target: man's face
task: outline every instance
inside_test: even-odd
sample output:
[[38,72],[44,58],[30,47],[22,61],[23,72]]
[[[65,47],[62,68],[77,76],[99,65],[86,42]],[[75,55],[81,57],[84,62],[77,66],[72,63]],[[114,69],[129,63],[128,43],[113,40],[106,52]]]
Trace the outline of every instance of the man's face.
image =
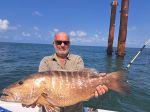
[[69,38],[67,34],[63,33],[59,33],[61,34],[57,34],[55,37],[54,42],[54,47],[57,54],[58,55],[62,57],[67,56],[68,52],[69,52],[70,44]]

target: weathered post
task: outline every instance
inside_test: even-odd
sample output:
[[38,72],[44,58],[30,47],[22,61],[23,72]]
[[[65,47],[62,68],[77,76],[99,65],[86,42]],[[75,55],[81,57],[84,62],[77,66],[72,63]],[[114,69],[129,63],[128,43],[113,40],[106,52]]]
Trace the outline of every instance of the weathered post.
[[111,10],[110,25],[109,30],[108,45],[107,50],[107,55],[110,55],[111,57],[113,50],[113,45],[114,35],[115,25],[116,13],[116,9],[118,4],[117,0],[113,0],[111,4],[112,7]]
[[116,54],[118,57],[124,57],[125,53],[125,44],[126,40],[127,30],[128,16],[129,2],[129,0],[122,0],[121,7],[120,22],[119,35],[118,40],[118,44]]

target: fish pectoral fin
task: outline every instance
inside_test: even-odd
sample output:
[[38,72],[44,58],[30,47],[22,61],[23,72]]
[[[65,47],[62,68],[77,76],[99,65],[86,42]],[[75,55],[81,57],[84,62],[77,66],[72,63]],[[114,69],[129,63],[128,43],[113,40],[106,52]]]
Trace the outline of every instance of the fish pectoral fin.
[[58,104],[59,103],[57,103],[47,96],[47,94],[43,93],[39,96],[39,97],[37,101],[37,105],[38,104],[45,106],[49,108],[56,108]]
[[46,94],[44,93],[40,94],[48,101],[46,102],[50,102],[48,103],[55,105],[53,106],[57,106],[60,105]]
[[45,107],[46,110],[49,110],[53,112],[59,112],[56,110],[59,110],[58,106],[57,108],[57,103],[52,100],[52,99],[47,96],[47,94],[43,93],[39,96],[39,97],[37,101],[37,104],[39,104]]
[[35,105],[36,105],[36,104],[38,97],[36,98],[32,98],[29,100],[28,101],[24,100],[22,102],[23,105],[29,107]]

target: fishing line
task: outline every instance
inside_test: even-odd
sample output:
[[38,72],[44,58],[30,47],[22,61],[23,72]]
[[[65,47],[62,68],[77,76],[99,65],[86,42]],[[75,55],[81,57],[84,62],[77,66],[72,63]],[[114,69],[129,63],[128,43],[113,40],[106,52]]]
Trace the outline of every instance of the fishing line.
[[125,68],[125,70],[128,70],[129,69],[131,65],[139,55],[144,49],[146,46],[150,44],[150,37],[140,49],[137,53],[128,64]]

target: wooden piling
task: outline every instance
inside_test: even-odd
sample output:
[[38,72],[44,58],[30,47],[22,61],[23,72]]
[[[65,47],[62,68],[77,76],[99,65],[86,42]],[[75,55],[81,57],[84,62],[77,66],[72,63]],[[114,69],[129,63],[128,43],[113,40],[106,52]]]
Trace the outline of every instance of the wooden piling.
[[118,44],[116,54],[118,57],[124,57],[125,53],[125,44],[126,40],[127,30],[128,16],[129,2],[129,0],[122,0],[121,6],[120,23],[119,33],[118,40]]
[[114,37],[115,25],[116,13],[116,9],[118,4],[117,0],[113,0],[111,4],[112,7],[111,10],[110,25],[109,30],[108,45],[107,50],[107,55],[110,55],[111,57],[113,50],[113,43]]

